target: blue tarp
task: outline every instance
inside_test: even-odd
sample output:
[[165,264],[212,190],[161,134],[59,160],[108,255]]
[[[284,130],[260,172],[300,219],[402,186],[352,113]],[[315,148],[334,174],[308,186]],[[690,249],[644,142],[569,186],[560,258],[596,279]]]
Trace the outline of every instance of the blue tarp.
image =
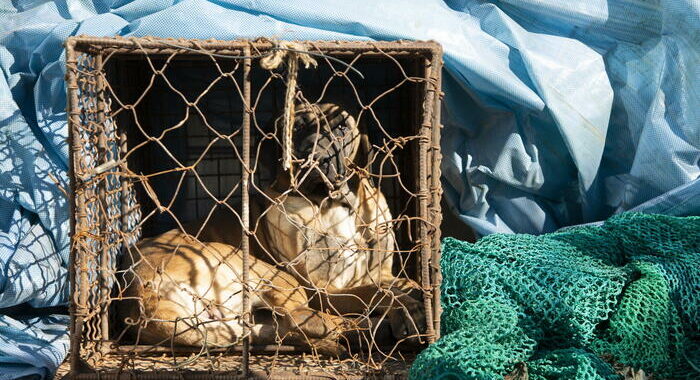
[[[0,308],[26,303],[37,308],[67,303],[68,294],[66,272],[68,245],[67,159],[63,40],[77,34],[233,39],[263,36],[290,39],[432,39],[441,42],[445,51],[443,138],[445,195],[454,211],[481,235],[496,232],[543,233],[568,225],[593,222],[628,209],[682,215],[697,214],[700,209],[700,3],[696,0],[594,0],[575,2],[555,0],[453,1],[421,0],[359,1],[95,0],[0,0],[0,281]],[[0,380],[29,375],[48,376],[67,353],[66,316],[26,319],[0,315]]]

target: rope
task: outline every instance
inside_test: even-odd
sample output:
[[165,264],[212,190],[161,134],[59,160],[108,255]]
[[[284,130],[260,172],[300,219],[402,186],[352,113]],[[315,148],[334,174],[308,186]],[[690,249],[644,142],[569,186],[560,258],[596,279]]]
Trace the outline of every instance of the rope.
[[317,61],[309,55],[303,45],[294,42],[286,41],[280,41],[279,46],[283,49],[275,49],[272,54],[261,59],[260,64],[263,69],[270,70],[276,69],[286,58],[287,66],[287,81],[285,95],[285,103],[283,115],[283,168],[291,174],[292,148],[292,135],[295,111],[294,100],[296,92],[298,72],[298,60],[301,60],[307,70],[311,66],[317,67]]

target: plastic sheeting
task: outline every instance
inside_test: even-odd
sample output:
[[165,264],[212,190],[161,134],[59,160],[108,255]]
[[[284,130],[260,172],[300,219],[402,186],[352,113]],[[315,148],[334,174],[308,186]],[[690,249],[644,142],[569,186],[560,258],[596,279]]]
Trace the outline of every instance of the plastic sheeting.
[[[0,308],[29,302],[32,307],[51,306],[67,302],[68,221],[66,129],[63,40],[76,34],[235,39],[263,36],[290,39],[435,39],[445,48],[443,140],[445,195],[460,218],[481,234],[496,232],[546,233],[563,226],[596,221],[626,209],[684,215],[700,212],[700,4],[694,0],[594,0],[574,3],[555,0],[456,1],[418,0],[370,1],[334,1],[118,0],[0,0],[0,265]],[[0,315],[0,380],[26,375],[44,376],[53,371],[66,353],[66,339],[55,323],[66,323],[64,316],[51,320],[15,319]]]

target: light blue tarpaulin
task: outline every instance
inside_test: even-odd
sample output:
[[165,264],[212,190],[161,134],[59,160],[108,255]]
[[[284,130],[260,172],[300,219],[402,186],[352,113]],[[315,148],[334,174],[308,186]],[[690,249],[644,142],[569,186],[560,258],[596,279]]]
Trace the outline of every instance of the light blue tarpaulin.
[[[571,2],[557,0],[451,1],[445,3],[435,0],[356,1],[94,0],[0,0],[0,249],[0,308],[28,302],[33,308],[65,304],[68,294],[66,271],[68,244],[67,159],[63,40],[77,34],[233,39],[263,36],[292,39],[434,39],[443,44],[445,54],[443,138],[445,195],[459,216],[480,234],[496,232],[546,232],[567,225],[597,221],[625,209],[685,215],[700,212],[700,3],[694,0],[595,0]],[[30,319],[0,316],[0,380],[29,375],[45,376],[54,370],[67,351],[66,317]]]

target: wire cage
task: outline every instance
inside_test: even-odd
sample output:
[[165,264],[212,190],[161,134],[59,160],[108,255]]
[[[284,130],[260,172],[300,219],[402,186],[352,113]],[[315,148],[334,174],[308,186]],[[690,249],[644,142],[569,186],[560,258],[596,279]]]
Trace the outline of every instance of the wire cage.
[[70,375],[75,378],[293,378],[404,378],[416,352],[439,336],[440,326],[440,122],[441,48],[435,42],[223,41],[79,36],[66,41],[69,137],[71,160],[71,330]]

